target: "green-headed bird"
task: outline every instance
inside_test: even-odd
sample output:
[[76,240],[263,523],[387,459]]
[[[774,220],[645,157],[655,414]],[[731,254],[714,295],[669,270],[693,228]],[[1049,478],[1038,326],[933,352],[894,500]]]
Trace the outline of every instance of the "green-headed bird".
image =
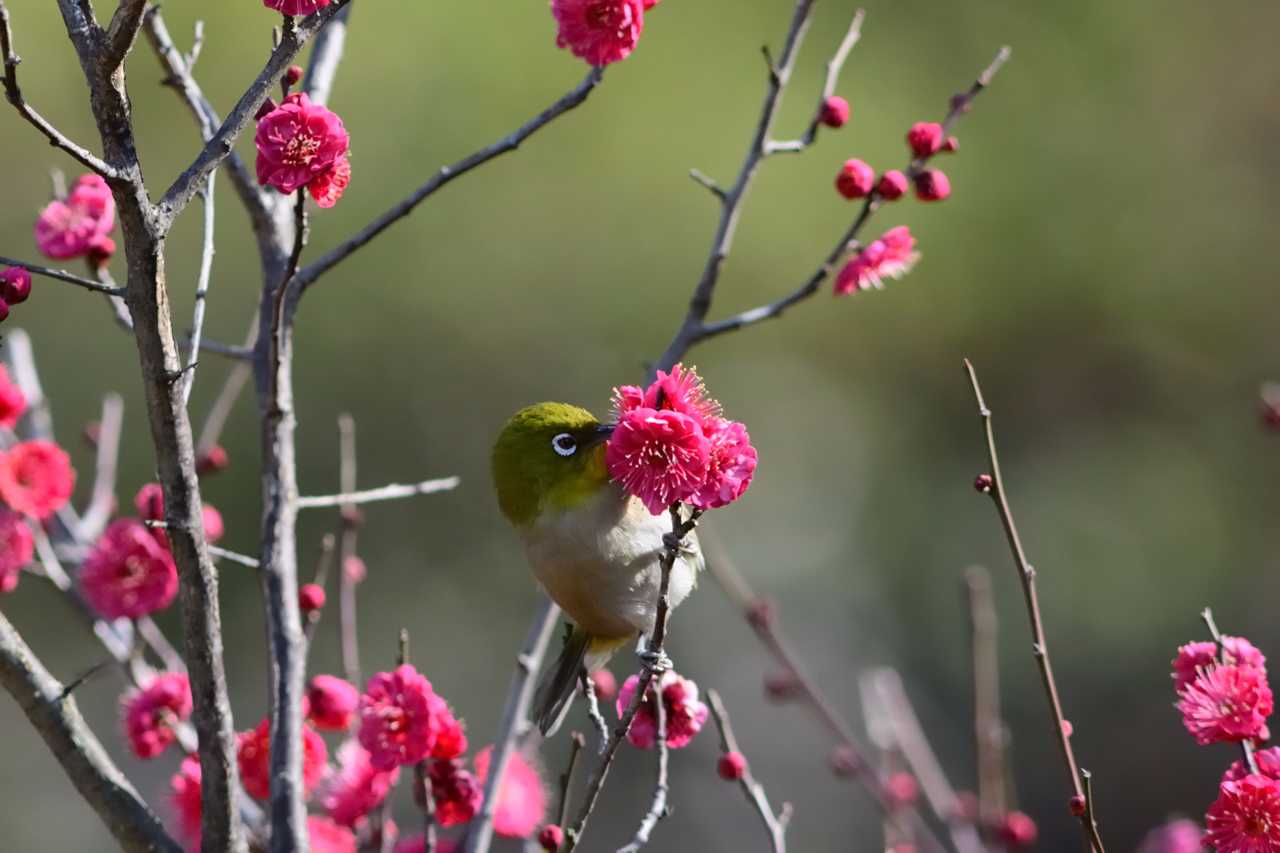
[[[545,735],[555,728],[568,708],[581,675],[591,673],[604,664],[615,651],[652,630],[655,620],[665,534],[671,531],[667,515],[656,516],[609,478],[605,463],[605,444],[613,428],[580,407],[547,401],[520,410],[506,424],[493,447],[492,471],[500,509],[516,529],[535,577],[574,624],[557,663],[541,679],[535,700],[534,719]],[[693,588],[704,561],[695,535],[689,534],[672,569],[669,593],[672,608],[679,604]]]

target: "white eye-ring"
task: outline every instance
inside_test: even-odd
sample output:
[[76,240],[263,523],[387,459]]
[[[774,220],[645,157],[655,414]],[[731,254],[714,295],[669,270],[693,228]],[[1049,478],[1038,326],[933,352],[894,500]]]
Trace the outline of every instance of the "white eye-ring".
[[552,440],[552,446],[556,453],[561,456],[566,457],[573,455],[577,449],[576,439],[570,433],[562,433],[555,436]]

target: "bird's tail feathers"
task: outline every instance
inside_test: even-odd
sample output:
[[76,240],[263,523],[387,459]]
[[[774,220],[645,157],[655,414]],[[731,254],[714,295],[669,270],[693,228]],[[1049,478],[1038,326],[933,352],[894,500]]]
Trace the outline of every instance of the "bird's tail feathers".
[[553,735],[569,712],[582,675],[590,673],[604,665],[617,649],[626,644],[630,638],[613,639],[596,637],[575,626],[566,637],[561,653],[553,665],[544,672],[536,690],[533,709],[533,719],[544,736]]

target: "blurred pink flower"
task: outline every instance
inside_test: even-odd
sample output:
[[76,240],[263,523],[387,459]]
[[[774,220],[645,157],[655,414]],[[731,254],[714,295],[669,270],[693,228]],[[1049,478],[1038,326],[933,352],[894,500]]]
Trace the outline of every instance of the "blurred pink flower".
[[177,593],[178,577],[173,558],[156,540],[140,521],[133,519],[119,519],[111,524],[99,539],[81,566],[80,584],[89,603],[98,613],[107,618],[135,618],[169,607]]
[[[246,792],[256,799],[266,800],[270,793],[270,719],[264,719],[256,728],[238,733],[237,761],[243,786]],[[309,794],[326,774],[328,756],[326,744],[319,734],[305,724],[302,729],[303,745],[303,782],[305,791]]]
[[356,853],[357,849],[355,836],[350,829],[339,825],[327,818],[313,815],[309,815],[307,819],[308,836],[312,853]]
[[360,694],[356,687],[345,680],[331,675],[321,674],[313,677],[309,682],[306,695],[309,719],[317,729],[331,731],[346,731],[354,720],[359,703]]
[[920,257],[914,250],[915,240],[907,226],[898,226],[888,231],[870,244],[846,264],[839,274],[835,284],[835,295],[845,295],[872,288],[883,288],[885,278],[899,279],[911,270]]
[[182,761],[179,771],[171,778],[169,803],[178,823],[181,835],[198,846],[201,834],[202,812],[201,766],[197,757],[189,754]]
[[1183,724],[1201,746],[1217,742],[1249,740],[1260,736],[1273,709],[1273,695],[1266,682],[1265,673],[1251,666],[1213,665],[1201,671],[1182,693],[1177,706],[1183,717]]
[[725,506],[741,497],[750,485],[757,464],[758,454],[750,442],[750,437],[744,425],[719,418],[708,418],[702,426],[710,447],[709,463],[706,476],[702,485],[688,500],[692,505],[705,509],[712,509]]
[[319,802],[329,817],[339,824],[354,828],[363,818],[381,805],[398,780],[399,767],[388,771],[375,769],[370,762],[368,752],[354,740],[347,740],[339,747],[337,753],[337,768],[329,773],[319,788]]
[[68,454],[53,442],[39,439],[19,443],[0,456],[0,500],[16,511],[43,520],[67,503],[73,491],[75,476]]
[[433,690],[430,682],[411,665],[405,664],[390,672],[380,672],[371,677],[360,701],[359,741],[370,754],[373,767],[388,770],[400,765],[413,764],[431,755],[440,731],[452,717],[447,705]]
[[594,66],[603,66],[626,58],[636,46],[643,30],[645,4],[640,0],[551,0],[551,10],[558,24],[557,47],[570,49],[574,55]]
[[302,16],[309,15],[329,5],[332,0],[263,0],[265,7],[280,12],[285,15],[294,16]]
[[[494,823],[495,832],[503,836],[513,838],[529,838],[544,820],[548,803],[548,795],[540,770],[525,753],[518,749],[511,753],[498,791]],[[489,745],[479,751],[474,758],[476,773],[481,783],[487,782],[493,746]]]
[[176,739],[176,724],[187,719],[191,715],[193,703],[188,677],[181,673],[163,673],[155,677],[143,688],[127,692],[122,703],[126,738],[135,756],[144,759],[156,758]]
[[[165,522],[165,507],[163,489],[159,483],[152,482],[143,485],[135,495],[134,504],[140,517],[145,521]],[[203,505],[202,510],[202,517],[207,541],[212,544],[220,540],[225,532],[224,522],[219,511],[211,505]],[[164,528],[148,528],[156,539],[166,550],[170,547]]]
[[[682,677],[672,671],[667,671],[657,680],[666,714],[667,744],[669,748],[676,749],[686,746],[705,724],[709,711],[706,705],[699,700],[698,686],[691,680]],[[657,740],[657,720],[653,694],[654,688],[651,682],[646,700],[639,708],[628,733],[628,740],[635,746],[642,749],[652,749]],[[638,676],[632,674],[623,684],[616,702],[617,712],[620,718],[632,702],[639,682]]]
[[108,235],[114,227],[115,204],[109,188],[101,177],[94,173],[78,178],[67,198],[54,200],[41,211],[35,225],[35,240],[40,251],[48,257],[63,260],[87,255],[95,248],[102,250],[111,242]]
[[259,120],[255,136],[257,151],[256,169],[259,183],[272,186],[285,195],[294,192],[334,169],[338,161],[346,156],[349,146],[349,136],[338,116],[323,106],[312,104],[306,93],[294,93],[285,98],[284,102]]
[[623,413],[606,447],[606,463],[610,476],[644,504],[653,515],[661,515],[675,502],[684,500],[701,488],[705,480],[710,458],[710,444],[703,434],[698,419],[679,412],[641,407]]
[[483,787],[473,774],[463,768],[459,760],[435,760],[430,763],[429,771],[435,808],[435,820],[443,827],[459,825],[469,822],[479,810],[483,800]]
[[1187,819],[1176,819],[1153,829],[1146,834],[1137,849],[1137,853],[1200,853],[1205,849],[1202,844],[1203,830],[1194,822]]
[[1207,830],[1202,840],[1205,845],[1211,846],[1219,853],[1263,853],[1280,850],[1280,783],[1262,776],[1250,775],[1238,781],[1229,781],[1221,783],[1219,797],[1210,807],[1206,815]]
[[1000,819],[997,829],[997,834],[1006,846],[1013,849],[1029,848],[1035,843],[1038,837],[1038,829],[1036,824],[1030,816],[1020,811],[1011,811]]
[[19,582],[21,569],[32,562],[34,554],[34,538],[25,518],[21,515],[4,508],[0,508],[0,594],[11,593]]
[[915,803],[919,796],[919,785],[915,777],[910,772],[897,772],[888,776],[883,785],[883,793],[886,801],[891,808],[898,809],[904,808]]

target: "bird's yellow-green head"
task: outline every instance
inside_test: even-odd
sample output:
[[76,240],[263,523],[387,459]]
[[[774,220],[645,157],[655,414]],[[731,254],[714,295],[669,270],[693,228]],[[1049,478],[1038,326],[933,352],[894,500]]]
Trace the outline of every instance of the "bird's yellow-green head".
[[525,526],[534,522],[544,511],[570,509],[596,495],[609,481],[604,461],[604,445],[613,427],[603,424],[585,409],[563,403],[543,402],[519,410],[507,423],[498,437],[492,453],[492,472],[499,505],[504,515],[516,526]]

